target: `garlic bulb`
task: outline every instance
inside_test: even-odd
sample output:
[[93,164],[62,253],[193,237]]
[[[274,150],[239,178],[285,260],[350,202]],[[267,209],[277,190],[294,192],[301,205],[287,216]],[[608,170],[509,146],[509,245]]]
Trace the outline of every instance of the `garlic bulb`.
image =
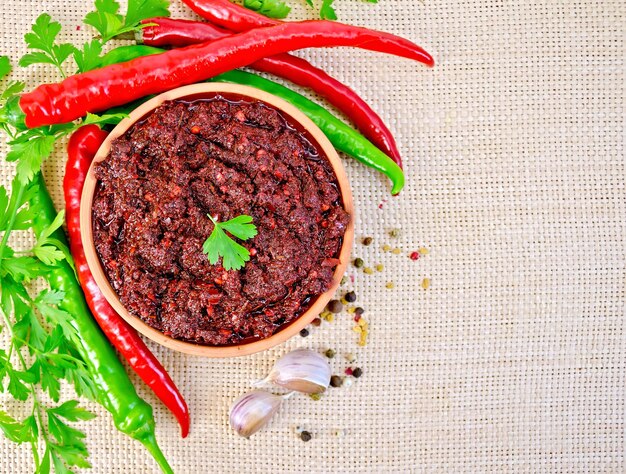
[[230,409],[230,415],[229,419],[231,427],[240,435],[247,438],[254,434],[268,424],[272,417],[278,410],[284,398],[261,390],[255,390],[241,396],[234,401]]
[[276,362],[270,373],[263,382],[270,382],[290,390],[311,394],[322,393],[328,388],[331,376],[331,368],[325,357],[318,353],[308,349],[297,349],[285,355]]

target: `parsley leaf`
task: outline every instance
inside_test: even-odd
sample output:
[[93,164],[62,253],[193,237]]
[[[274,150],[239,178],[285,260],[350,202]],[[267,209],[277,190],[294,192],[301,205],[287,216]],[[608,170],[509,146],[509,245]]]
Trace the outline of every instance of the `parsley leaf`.
[[227,235],[225,231],[244,241],[252,238],[257,235],[257,229],[253,223],[253,217],[246,215],[242,215],[228,221],[220,223],[210,215],[209,216],[214,225],[214,229],[210,236],[203,244],[203,251],[208,257],[210,263],[215,265],[221,256],[223,260],[222,264],[225,270],[240,270],[250,258],[250,254],[248,249],[239,244]]
[[44,160],[52,153],[55,141],[55,136],[39,134],[27,134],[30,136],[27,140],[21,139],[10,142],[11,148],[10,152],[5,156],[7,161],[19,161],[16,168],[18,177],[23,184],[27,183],[33,180],[35,173],[39,171]]
[[287,17],[291,9],[283,0],[244,0],[244,6],[249,9],[256,11],[268,17],[273,18],[282,19]]
[[38,17],[32,27],[32,32],[27,33],[24,37],[29,49],[33,49],[37,51],[25,54],[19,61],[19,65],[23,67],[38,63],[54,64],[64,77],[66,77],[61,65],[74,51],[74,46],[68,43],[56,44],[56,38],[61,30],[61,24],[51,20],[50,14],[44,13]]
[[141,20],[154,17],[169,16],[168,8],[170,3],[166,0],[129,0],[126,15],[125,17],[119,14],[120,4],[115,0],[95,0],[95,11],[88,13],[83,22],[92,26],[101,34],[103,44],[119,34],[140,30],[145,26],[140,24]]
[[125,27],[133,27],[139,24],[140,21],[149,18],[169,16],[169,0],[129,0],[125,21]]
[[334,0],[323,0],[322,5],[320,9],[320,18],[328,20],[337,20],[337,16],[332,6]]
[[123,16],[118,13],[120,6],[116,0],[95,0],[95,11],[88,13],[84,19],[84,23],[92,26],[101,34],[104,43],[117,34],[122,28],[124,24]]
[[112,124],[116,125],[123,119],[128,117],[128,113],[114,113],[99,115],[88,113],[86,117],[83,120],[82,125],[97,124],[97,125]]
[[0,428],[4,433],[7,438],[13,442],[20,443],[31,441],[34,437],[31,427],[30,417],[20,423],[3,410],[0,410]]
[[100,56],[102,52],[103,44],[100,40],[94,39],[89,42],[85,43],[84,42],[82,50],[74,47],[73,56],[78,68],[78,73],[89,71],[100,67],[101,58]]
[[7,56],[3,55],[4,56],[0,56],[0,79],[2,79],[10,73],[12,69],[11,65],[10,60]]

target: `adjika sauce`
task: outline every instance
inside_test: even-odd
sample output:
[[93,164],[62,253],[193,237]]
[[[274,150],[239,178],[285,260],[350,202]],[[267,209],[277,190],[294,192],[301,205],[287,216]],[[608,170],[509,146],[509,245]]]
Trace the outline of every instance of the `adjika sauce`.
[[[268,337],[303,313],[317,296],[329,288],[344,234],[350,219],[343,207],[335,175],[330,164],[311,141],[276,110],[262,103],[219,97],[209,100],[166,102],[113,143],[109,156],[96,167],[97,188],[93,203],[93,227],[96,249],[110,282],[127,309],[151,326],[174,338],[209,345],[235,344]],[[207,214],[217,215],[221,222],[243,214],[252,216],[259,234],[244,243],[253,256],[243,269],[226,271],[219,265],[211,265],[201,247],[214,228]]]

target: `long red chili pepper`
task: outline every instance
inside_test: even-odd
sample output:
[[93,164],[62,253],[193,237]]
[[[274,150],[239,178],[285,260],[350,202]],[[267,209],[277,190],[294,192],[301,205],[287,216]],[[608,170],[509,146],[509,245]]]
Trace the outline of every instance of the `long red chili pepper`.
[[285,23],[275,26],[256,29],[210,42],[171,50],[157,56],[141,57],[125,63],[117,64],[69,77],[59,84],[45,84],[28,93],[21,96],[19,104],[25,115],[25,123],[30,128],[72,121],[91,112],[100,111],[132,101],[148,95],[208,79],[214,76],[252,63],[262,58],[297,49],[314,47],[350,46],[393,54],[422,62],[429,66],[433,65],[432,57],[420,47],[407,40],[384,33],[322,20],[305,22]]
[[90,310],[110,342],[128,362],[132,368],[170,410],[178,420],[183,438],[188,435],[190,422],[189,412],[185,401],[165,369],[151,352],[137,333],[109,304],[98,287],[88,267],[82,243],[80,228],[80,201],[85,178],[92,160],[107,134],[96,125],[87,125],[78,129],[71,137],[68,144],[68,158],[64,180],[64,193],[66,205],[66,216],[71,252],[74,259],[81,286],[84,292]]
[[[310,88],[347,115],[358,129],[375,145],[402,167],[401,157],[393,135],[378,114],[353,90],[304,59],[286,53],[261,59],[250,65],[254,69],[279,76],[301,86]],[[186,20],[166,18],[143,19],[143,23],[151,25],[141,30],[138,41],[150,46],[172,46],[179,47],[209,41],[233,35],[228,31],[208,23]]]

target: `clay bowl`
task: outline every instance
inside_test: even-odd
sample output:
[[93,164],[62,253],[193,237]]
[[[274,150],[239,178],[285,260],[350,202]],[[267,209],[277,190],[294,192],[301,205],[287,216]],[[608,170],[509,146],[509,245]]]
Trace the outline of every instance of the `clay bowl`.
[[[110,304],[129,324],[146,337],[164,346],[177,351],[193,355],[221,358],[246,355],[265,350],[284,342],[301,331],[306,326],[323,310],[336,291],[348,264],[354,237],[354,216],[353,199],[344,168],[336,151],[322,131],[307,117],[295,107],[281,99],[263,91],[246,86],[216,83],[204,83],[179,88],[163,93],[141,105],[115,127],[98,151],[88,173],[82,195],[80,214],[81,235],[88,264],[97,284]],[[94,164],[103,160],[107,157],[113,140],[123,134],[136,122],[140,120],[165,101],[186,98],[192,100],[212,97],[221,93],[259,100],[276,108],[287,118],[296,123],[306,130],[317,144],[318,149],[326,155],[336,174],[346,211],[352,218],[345,234],[339,257],[340,263],[335,270],[331,288],[317,298],[305,313],[270,337],[240,345],[218,346],[206,346],[174,339],[153,328],[128,312],[107,279],[94,246],[92,228],[92,202],[97,182],[94,175]]]

